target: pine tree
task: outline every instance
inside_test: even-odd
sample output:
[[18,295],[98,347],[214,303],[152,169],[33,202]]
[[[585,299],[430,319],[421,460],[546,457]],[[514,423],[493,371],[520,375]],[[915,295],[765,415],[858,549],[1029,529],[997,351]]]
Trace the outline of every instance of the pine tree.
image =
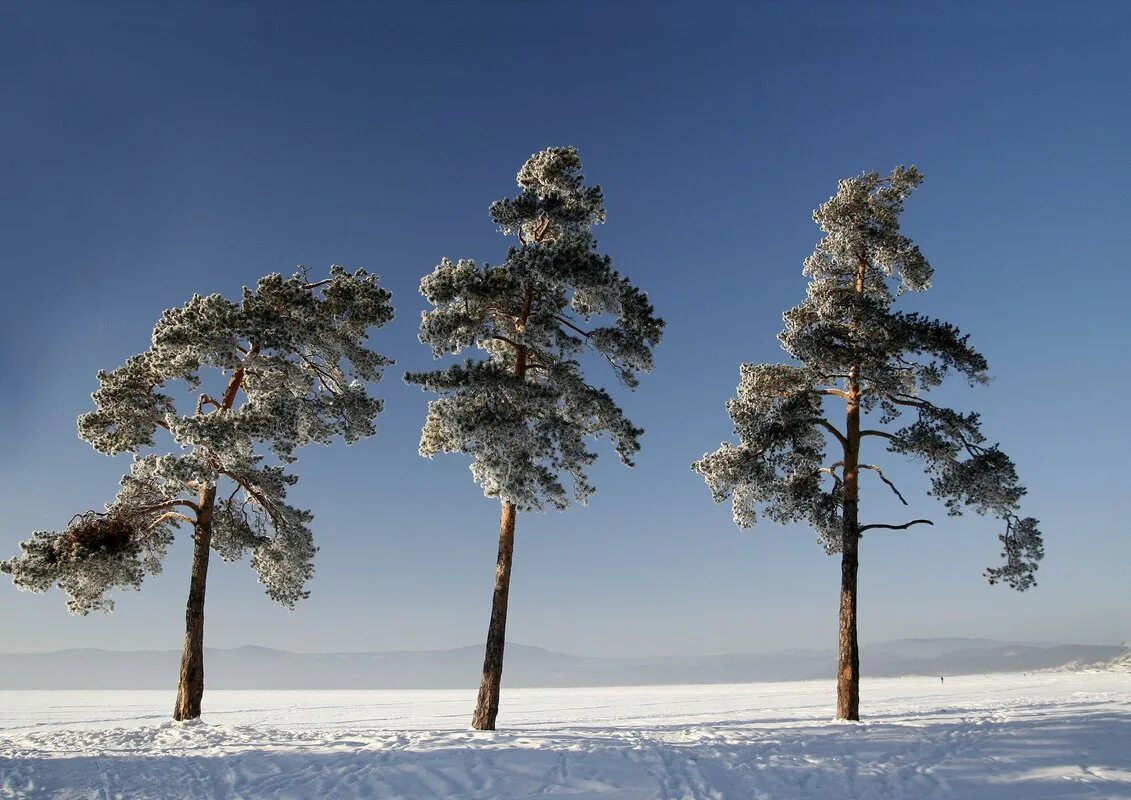
[[[810,281],[805,302],[785,312],[780,344],[797,364],[742,364],[737,396],[727,404],[739,444],[726,443],[691,466],[704,477],[717,502],[732,498],[734,521],[743,528],[754,524],[758,510],[777,523],[808,521],[828,553],[842,555],[837,717],[859,720],[859,665],[857,631],[857,584],[859,541],[866,530],[903,530],[932,521],[918,518],[902,524],[859,523],[859,473],[874,473],[905,506],[908,502],[877,464],[862,462],[862,443],[869,439],[886,445],[887,452],[920,461],[931,482],[930,494],[942,500],[951,516],[969,510],[1002,518],[1003,565],[986,571],[990,584],[1002,581],[1020,591],[1032,587],[1043,547],[1036,519],[1019,517],[1019,502],[1025,493],[1010,458],[982,435],[979,416],[934,404],[923,396],[954,373],[973,384],[987,383],[987,362],[951,324],[892,309],[897,296],[930,288],[933,270],[916,245],[899,231],[904,201],[923,179],[915,167],[897,167],[888,177],[872,172],[839,182],[838,193],[813,213],[824,235],[803,268]],[[838,428],[826,413],[826,406],[842,404],[846,422]],[[877,419],[872,427],[862,428],[862,417],[871,414]],[[825,458],[830,442],[836,455]]]
[[[587,437],[609,435],[622,462],[630,466],[643,432],[627,419],[608,392],[585,382],[579,358],[588,351],[603,355],[625,387],[637,388],[637,373],[652,370],[652,349],[660,340],[664,323],[656,317],[646,295],[613,270],[610,257],[598,254],[591,228],[606,219],[601,187],[584,185],[579,156],[574,148],[550,148],[530,157],[518,174],[519,195],[493,203],[489,213],[504,235],[515,235],[518,241],[500,266],[445,260],[421,282],[421,292],[434,307],[423,314],[419,336],[437,358],[477,345],[488,356],[438,371],[406,374],[406,380],[441,396],[430,402],[419,450],[427,458],[443,451],[472,455],[471,472],[487,497],[499,498],[502,508],[495,586],[480,690],[472,726],[493,731],[498,711],[516,512],[568,507],[572,498],[583,504],[594,490],[584,471],[597,457],[586,445]],[[608,325],[587,327],[595,317],[611,317]],[[562,481],[568,476],[572,492]]]
[[[360,381],[378,381],[391,361],[364,346],[370,329],[393,318],[389,292],[379,287],[375,276],[334,266],[327,279],[309,283],[303,272],[288,278],[269,274],[235,303],[218,294],[194,297],[182,307],[165,311],[154,330],[151,347],[111,372],[98,372],[99,388],[92,395],[97,409],[79,417],[79,435],[102,454],[134,453],[129,473],[122,478],[120,491],[104,512],[91,511],[75,516],[63,531],[39,531],[21,545],[21,554],[0,564],[20,589],[41,592],[56,584],[67,593],[70,612],[84,615],[95,609],[112,610],[111,589],[138,589],[146,575],[159,573],[174,531],[183,525],[192,531],[194,546],[184,645],[174,720],[199,718],[204,685],[204,604],[210,549],[229,562],[251,552],[250,562],[270,598],[290,608],[310,593],[304,588],[313,574],[312,514],[286,503],[287,488],[298,479],[286,471],[298,447],[340,436],[348,443],[370,435],[383,402],[370,396]],[[224,387],[218,394],[200,393],[186,413],[179,413],[170,385],[180,380],[192,392],[218,377]],[[158,429],[165,431],[178,449],[168,454],[151,453]]]

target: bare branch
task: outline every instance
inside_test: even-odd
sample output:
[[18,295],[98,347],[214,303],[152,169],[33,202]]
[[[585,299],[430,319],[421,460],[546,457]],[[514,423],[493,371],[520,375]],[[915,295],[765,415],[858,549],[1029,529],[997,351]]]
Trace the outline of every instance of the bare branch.
[[198,415],[204,414],[203,409],[206,404],[211,404],[218,410],[222,410],[222,406],[220,402],[216,400],[206,393],[199,396],[195,410]]
[[191,525],[195,526],[196,520],[180,513],[172,511],[168,511],[159,516],[147,527],[147,531],[151,531],[163,522],[172,519],[182,521]]
[[200,507],[193,501],[185,499],[176,499],[139,508],[132,511],[132,515],[148,513],[155,511],[170,510],[179,506],[190,509],[196,514],[200,514]]
[[874,429],[866,429],[860,431],[860,437],[869,436],[873,436],[885,438],[892,441],[896,441],[897,437],[890,433],[885,431]]
[[824,467],[817,470],[817,474],[827,474],[834,478],[835,483],[838,487],[843,483],[843,479],[836,473],[834,467]]
[[925,519],[916,519],[902,525],[874,524],[863,525],[858,528],[858,534],[862,534],[865,530],[876,529],[903,530],[917,524],[922,524],[933,525],[932,521]]
[[842,447],[847,448],[848,444],[846,437],[830,422],[823,418],[818,418],[813,421],[834,435],[837,440],[841,443]]
[[567,319],[559,315],[554,315],[554,318],[571,329],[588,339],[592,334],[592,333],[581,328]]
[[332,283],[334,279],[332,278],[328,278],[319,281],[305,284],[301,288],[309,291],[322,286]]
[[876,472],[882,481],[887,484],[905,506],[909,505],[907,501],[894,484],[888,479],[886,477],[878,466],[867,464],[859,464],[858,467]]

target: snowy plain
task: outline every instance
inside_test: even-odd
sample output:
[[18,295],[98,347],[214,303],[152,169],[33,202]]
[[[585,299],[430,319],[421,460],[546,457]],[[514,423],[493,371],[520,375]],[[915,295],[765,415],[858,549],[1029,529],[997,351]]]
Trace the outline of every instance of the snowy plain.
[[0,691],[0,798],[146,798],[296,798],[301,800],[567,797],[636,800],[792,800],[796,798],[952,798],[959,800],[1040,800],[1055,798],[1131,798],[1131,674],[1114,672],[1062,672],[972,676],[865,679],[862,688],[864,723],[832,721],[832,681],[656,687],[504,690],[499,732],[475,732],[467,728],[474,693],[462,690],[328,691],[209,691],[202,723],[167,722],[173,694],[160,691]]

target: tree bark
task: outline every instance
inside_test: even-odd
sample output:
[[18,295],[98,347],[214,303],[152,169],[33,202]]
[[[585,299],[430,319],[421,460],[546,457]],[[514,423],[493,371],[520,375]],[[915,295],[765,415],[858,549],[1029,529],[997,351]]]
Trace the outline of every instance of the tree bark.
[[857,598],[859,555],[858,508],[858,486],[857,453],[853,453],[851,460],[847,457],[845,465],[840,604],[839,617],[839,651],[837,685],[837,719],[859,721],[859,685],[860,677],[857,620]]
[[196,719],[201,716],[201,704],[204,688],[204,611],[207,575],[212,534],[212,520],[216,489],[214,485],[200,492],[198,519],[195,528],[193,560],[189,594],[186,609],[186,629],[177,696],[172,718],[179,721]]
[[[842,550],[837,688],[837,719],[859,721],[859,683],[860,679],[857,610],[859,555],[859,463],[861,436],[860,412],[861,380],[859,365],[853,365],[850,369],[847,391],[843,473]],[[854,289],[858,295],[864,292],[868,261],[861,256],[858,266]]]
[[500,526],[500,535],[494,592],[481,681],[471,727],[479,730],[495,730],[498,711],[505,644],[505,635],[517,508],[511,503],[503,503]]
[[[499,546],[491,614],[480,687],[471,726],[478,730],[494,730],[498,711],[505,642],[505,633],[513,552],[515,525],[517,510],[513,503],[504,502],[502,508]],[[522,335],[531,311],[534,294],[532,286],[525,286],[520,314],[515,325],[515,334]],[[516,345],[514,375],[520,381],[525,379],[528,366],[528,348],[523,345]]]

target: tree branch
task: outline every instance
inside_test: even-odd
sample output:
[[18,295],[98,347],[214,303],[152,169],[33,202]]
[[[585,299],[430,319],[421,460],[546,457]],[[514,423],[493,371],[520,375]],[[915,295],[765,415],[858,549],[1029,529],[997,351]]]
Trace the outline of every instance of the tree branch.
[[169,519],[174,519],[182,521],[195,526],[196,520],[180,513],[172,511],[168,511],[159,516],[147,527],[146,531],[151,531],[163,522]]
[[222,406],[220,402],[216,400],[206,393],[200,395],[196,407],[196,412],[198,415],[203,414],[203,409],[206,404],[211,404],[218,410],[222,410]]
[[860,431],[860,437],[869,436],[875,436],[885,438],[892,441],[896,441],[897,437],[892,434],[885,431],[874,429],[866,429]]
[[[245,370],[243,366],[239,366],[234,372],[223,397],[221,411],[227,410],[231,409],[237,394],[243,382],[245,374]],[[259,345],[252,345],[247,356],[256,355],[259,351]]]
[[172,500],[139,508],[134,510],[132,514],[141,514],[156,511],[170,510],[178,506],[188,508],[192,510],[195,514],[200,514],[200,507],[193,501],[181,498]]
[[581,328],[567,319],[559,315],[554,315],[554,318],[560,322],[581,335],[587,339],[592,335],[592,333]]
[[905,506],[909,505],[905,498],[899,491],[892,481],[886,478],[881,470],[878,466],[867,464],[859,464],[857,468],[870,470],[876,472],[884,483],[888,485],[895,494]]
[[[308,365],[315,374],[323,388],[332,394],[338,394],[341,390],[341,384],[334,375],[330,374],[323,364],[321,365],[313,361],[304,354],[298,353],[299,357],[304,363]],[[334,388],[327,384],[327,379],[334,383]]]
[[824,467],[817,470],[817,474],[827,474],[834,478],[833,479],[838,487],[843,483],[843,479],[835,473],[835,464],[834,467]]
[[218,469],[219,473],[233,480],[241,487],[258,503],[271,518],[273,523],[277,525],[277,520],[274,510],[274,505],[270,501],[241,478],[234,473],[223,469]]
[[933,525],[932,521],[925,519],[916,519],[902,525],[874,524],[863,525],[858,528],[858,534],[862,534],[865,530],[876,529],[903,530],[917,524],[922,524]]
[[301,288],[309,291],[322,286],[332,283],[335,278],[327,278],[315,282],[304,284]]
[[813,421],[823,427],[835,436],[837,440],[841,443],[842,447],[847,448],[848,444],[846,437],[831,423],[827,420],[823,418],[818,418]]
[[506,336],[495,333],[484,338],[499,340],[509,344],[517,350],[523,346],[516,341]]

